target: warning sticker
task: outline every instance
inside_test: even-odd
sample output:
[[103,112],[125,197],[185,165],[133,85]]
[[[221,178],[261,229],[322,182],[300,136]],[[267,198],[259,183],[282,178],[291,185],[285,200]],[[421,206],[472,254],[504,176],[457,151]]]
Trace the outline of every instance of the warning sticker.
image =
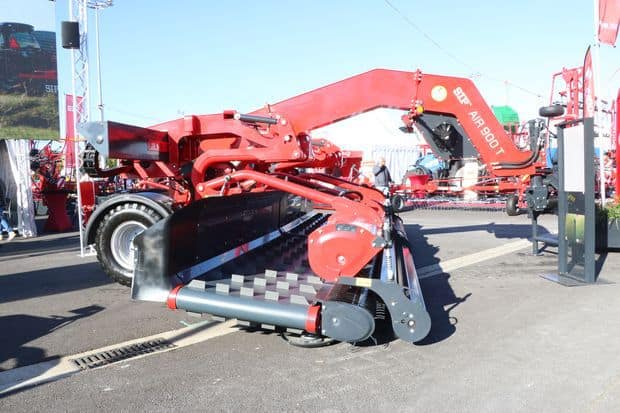
[[438,102],[441,102],[445,100],[447,96],[447,90],[444,86],[438,85],[433,87],[431,91],[431,95],[432,99]]

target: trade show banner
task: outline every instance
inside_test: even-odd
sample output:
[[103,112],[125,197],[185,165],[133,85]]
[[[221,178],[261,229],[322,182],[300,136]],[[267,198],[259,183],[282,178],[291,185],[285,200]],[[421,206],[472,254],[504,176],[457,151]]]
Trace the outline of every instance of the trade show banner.
[[615,47],[615,45],[620,25],[620,2],[617,0],[599,0],[599,11],[598,34],[599,41],[603,44],[608,44]]
[[[65,142],[65,168],[71,170],[76,166],[75,158],[75,146],[76,136],[74,128],[74,96],[66,94],[65,97],[66,129]],[[76,105],[80,104],[82,100],[82,96],[78,96],[75,100]]]
[[59,139],[59,132],[57,66],[54,2],[26,0],[7,2],[0,6],[0,111],[0,139]]
[[591,51],[589,46],[584,57],[583,74],[583,78],[582,82],[583,86],[583,95],[582,99],[583,105],[583,117],[593,117],[595,110],[595,104],[594,75]]

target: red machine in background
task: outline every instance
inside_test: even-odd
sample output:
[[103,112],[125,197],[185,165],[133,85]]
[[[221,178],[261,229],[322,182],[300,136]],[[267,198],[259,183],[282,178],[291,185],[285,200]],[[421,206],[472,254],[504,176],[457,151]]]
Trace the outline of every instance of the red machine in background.
[[[605,178],[604,183],[606,193],[614,192],[618,195],[617,184],[617,141],[617,106],[615,102],[609,103],[597,97],[592,96],[591,108],[586,108],[584,102],[587,98],[584,84],[588,82],[584,76],[584,68],[580,66],[573,68],[564,68],[559,72],[553,74],[550,98],[550,104],[557,104],[565,108],[565,114],[551,119],[552,124],[576,119],[586,116],[593,116],[594,112],[587,114],[588,110],[592,112],[596,109],[599,115],[595,127],[595,132],[598,142],[598,149],[601,153],[595,156],[599,162],[603,162]],[[601,168],[595,167],[597,187],[596,191],[600,194],[600,178]],[[608,146],[609,151],[603,152],[604,146]],[[603,143],[606,138],[609,144]]]
[[44,227],[44,231],[49,232],[62,232],[71,230],[73,226],[68,210],[71,204],[69,196],[75,189],[74,185],[65,181],[63,174],[63,168],[62,151],[54,151],[51,147],[51,143],[48,143],[40,149],[32,148],[30,154],[30,166],[32,173],[32,181],[33,201],[37,210],[39,205],[44,204],[47,208],[47,212],[48,218]]
[[[433,133],[452,134],[445,141],[455,140],[452,145],[442,147],[440,138],[438,145],[432,145],[433,139],[428,129],[420,129],[432,151],[444,164],[438,176],[421,166],[414,168],[406,174],[401,184],[392,187],[392,203],[397,210],[404,206],[412,199],[425,199],[414,203],[418,205],[436,205],[432,198],[437,195],[463,196],[468,193],[493,197],[499,195],[506,196],[506,210],[509,215],[515,215],[528,204],[528,197],[532,206],[534,199],[545,200],[536,207],[540,210],[548,209],[547,199],[556,192],[557,180],[552,171],[555,149],[549,140],[548,126],[539,120],[529,121],[516,128],[502,128],[495,121],[485,129],[495,136],[507,136],[515,143],[514,147],[525,152],[538,152],[537,158],[530,163],[539,171],[532,176],[522,164],[508,171],[498,172],[496,154],[486,151],[477,152],[479,147],[484,148],[484,142],[461,121],[463,114],[457,118],[467,134],[455,134],[452,125],[443,124],[438,128],[431,129]],[[576,67],[553,74],[551,91],[550,106],[542,109],[541,116],[550,118],[553,124],[583,117],[584,85],[584,67]],[[605,189],[609,194],[616,184],[616,170],[612,160],[617,155],[613,150],[600,156],[605,164]],[[601,125],[597,125],[601,135],[598,140],[601,145],[606,129],[604,125],[614,123],[615,112],[607,107],[606,103],[599,99],[596,104],[601,114]],[[451,113],[451,101],[432,98],[432,93],[445,94],[441,88],[421,92],[427,94],[425,102],[433,102],[433,111]],[[476,117],[474,108],[487,107],[481,98],[472,101],[470,114]],[[458,146],[462,142],[473,145],[475,150],[461,150]],[[438,197],[438,204],[445,204],[450,198]],[[464,164],[471,166],[469,173],[463,168]],[[519,159],[519,154],[515,152],[509,156]],[[477,205],[475,201],[468,201],[466,205]],[[428,112],[430,108],[424,107],[423,112]],[[529,181],[533,178],[537,181],[533,184]],[[616,137],[610,136],[610,142]],[[478,205],[487,206],[486,202]],[[472,92],[466,91],[468,97]],[[565,109],[562,114],[560,107]]]

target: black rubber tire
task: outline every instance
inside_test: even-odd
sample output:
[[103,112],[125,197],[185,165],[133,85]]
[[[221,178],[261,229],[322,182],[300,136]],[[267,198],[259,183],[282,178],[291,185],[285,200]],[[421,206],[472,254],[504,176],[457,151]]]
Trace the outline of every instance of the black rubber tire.
[[551,106],[546,106],[539,108],[539,115],[543,117],[546,117],[550,118],[560,116],[564,114],[564,107],[560,105],[549,105]]
[[332,345],[338,343],[335,339],[326,337],[319,336],[315,336],[310,334],[304,333],[300,335],[299,334],[285,333],[281,333],[281,337],[289,344],[297,347],[308,348],[318,348]]
[[392,207],[396,212],[404,210],[405,202],[402,196],[398,195],[394,195],[391,200]]
[[97,229],[95,241],[96,241],[97,256],[101,266],[109,277],[120,284],[127,286],[131,286],[133,276],[132,271],[127,269],[116,260],[112,252],[111,240],[114,230],[122,223],[133,220],[143,224],[148,228],[158,221],[162,219],[160,215],[148,206],[134,202],[117,205],[109,211],[108,211],[102,220]]
[[508,216],[515,216],[519,215],[520,211],[520,209],[518,205],[518,196],[516,195],[511,195],[507,197],[506,202],[506,212]]

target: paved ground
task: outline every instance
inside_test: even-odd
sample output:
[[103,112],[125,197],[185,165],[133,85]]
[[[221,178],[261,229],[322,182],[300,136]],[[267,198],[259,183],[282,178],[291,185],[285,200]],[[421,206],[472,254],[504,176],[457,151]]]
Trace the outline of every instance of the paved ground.
[[156,333],[183,326],[178,321],[186,318],[181,312],[162,312],[159,305],[130,301],[128,288],[112,283],[101,270],[95,257],[80,258],[78,234],[45,235],[32,240],[17,238],[9,243],[0,243],[0,331],[12,333],[3,335],[0,346],[0,371],[66,355]]
[[[600,278],[606,282],[594,286],[566,288],[540,278],[541,273],[553,272],[557,258],[551,253],[535,258],[524,249],[425,279],[421,283],[433,322],[432,334],[421,344],[413,345],[398,341],[376,347],[358,347],[343,343],[325,348],[309,350],[292,347],[275,334],[236,332],[188,347],[82,373],[0,398],[1,411],[77,411],[112,410],[164,411],[185,409],[192,411],[276,411],[287,410],[314,411],[504,411],[601,412],[620,411],[620,359],[616,353],[620,343],[620,253],[607,255]],[[108,283],[93,258],[77,259],[75,235],[42,238],[0,246],[0,326],[5,334],[0,343],[0,368],[6,369],[180,327],[186,315],[154,305],[130,302],[127,289]],[[526,217],[507,217],[500,213],[441,211],[414,211],[403,214],[414,249],[417,267],[439,264],[529,236],[530,229]],[[553,217],[543,217],[543,225],[554,231]]]

